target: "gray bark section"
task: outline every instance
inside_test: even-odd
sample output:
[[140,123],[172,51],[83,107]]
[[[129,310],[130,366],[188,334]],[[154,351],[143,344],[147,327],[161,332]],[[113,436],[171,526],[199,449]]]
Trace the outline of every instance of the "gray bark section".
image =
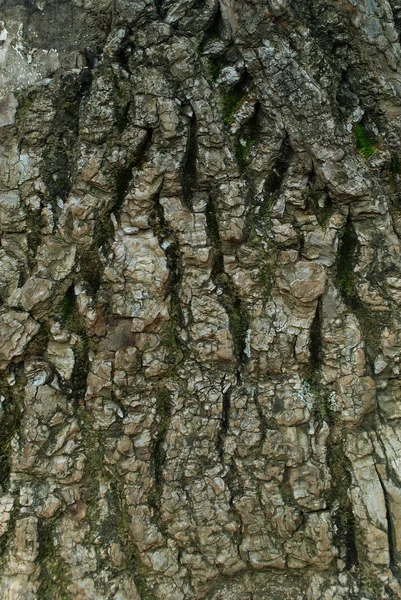
[[110,0],[36,1],[0,0],[0,554],[0,595],[3,600],[192,600],[400,598],[401,508],[401,393],[399,356],[401,343],[401,154],[400,8],[394,0]]

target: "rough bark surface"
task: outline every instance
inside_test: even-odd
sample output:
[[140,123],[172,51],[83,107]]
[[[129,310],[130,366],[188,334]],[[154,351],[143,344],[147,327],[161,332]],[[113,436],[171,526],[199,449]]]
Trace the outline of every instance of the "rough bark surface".
[[391,0],[0,0],[0,587],[1,600],[283,600],[400,599],[401,521],[401,175],[401,3]]

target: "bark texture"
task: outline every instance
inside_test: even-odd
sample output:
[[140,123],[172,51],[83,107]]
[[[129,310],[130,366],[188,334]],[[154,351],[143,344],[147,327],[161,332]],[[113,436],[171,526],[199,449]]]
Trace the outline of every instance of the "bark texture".
[[401,151],[401,51],[399,40],[401,5],[393,0],[0,0],[0,595],[3,600],[296,600],[400,599],[401,519]]

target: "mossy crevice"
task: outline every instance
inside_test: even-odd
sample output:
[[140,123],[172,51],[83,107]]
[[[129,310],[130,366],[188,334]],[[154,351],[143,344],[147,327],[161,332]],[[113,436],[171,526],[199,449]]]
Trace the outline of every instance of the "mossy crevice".
[[223,122],[227,127],[231,125],[235,114],[249,93],[251,87],[252,79],[246,70],[245,70],[236,84],[230,88],[226,89],[222,95],[222,112]]
[[327,442],[326,462],[330,473],[331,485],[326,495],[327,503],[333,521],[335,525],[334,536],[334,542],[340,552],[341,558],[345,561],[347,569],[357,568],[360,562],[358,532],[350,492],[352,481],[352,464],[345,451],[345,434],[342,423],[333,407],[333,399],[327,389],[322,383],[320,370],[323,357],[321,334],[320,307],[318,306],[311,330],[310,345],[310,363],[304,374],[304,378],[308,386],[308,391],[313,397],[313,411],[317,422],[326,422],[329,427],[329,434]]
[[[265,180],[261,197],[256,195],[250,198],[247,212],[245,236],[248,243],[254,244],[261,248],[261,237],[263,233],[270,229],[272,208],[278,199],[280,191],[282,187],[285,175],[289,168],[294,154],[289,142],[288,137],[284,137],[272,166]],[[269,236],[264,236],[264,245],[269,243]],[[257,125],[257,118],[253,125]],[[271,251],[274,252],[274,246]]]
[[339,289],[342,297],[346,305],[355,310],[359,307],[360,301],[357,292],[356,287],[358,280],[357,276],[354,271],[357,261],[357,253],[359,246],[358,238],[352,223],[349,217],[340,240],[339,250],[337,262],[337,271],[336,276]]
[[[16,521],[21,509],[20,502],[20,487],[16,486],[13,490],[14,502],[11,510],[10,517],[7,524],[7,528],[5,532],[0,538],[0,559],[3,559],[6,555],[8,549],[12,543],[13,539],[13,534],[15,530]],[[1,575],[5,566],[5,560],[0,560],[0,575]]]
[[82,434],[82,447],[85,457],[85,467],[81,490],[81,498],[87,507],[85,520],[89,527],[87,539],[87,543],[91,544],[96,534],[98,534],[101,523],[99,512],[100,489],[101,481],[105,480],[106,476],[104,468],[104,448],[100,431],[93,428],[93,417],[88,409],[82,400],[78,403],[77,413],[80,419],[80,427]]
[[359,246],[358,238],[350,218],[348,217],[343,233],[341,237],[336,265],[336,282],[343,300],[347,307],[351,310],[358,320],[366,346],[367,357],[373,361],[377,354],[380,347],[381,337],[381,326],[385,326],[388,322],[389,316],[382,313],[374,312],[362,302],[357,291],[358,277],[355,271]]
[[[279,247],[269,234],[271,227],[272,209],[279,196],[285,175],[292,161],[293,153],[288,137],[284,137],[272,166],[265,180],[262,192],[259,196],[255,194],[249,197],[246,214],[245,239],[248,244],[259,251],[260,259],[258,267],[259,273],[259,283],[264,299],[268,300],[271,296],[275,281],[275,277],[279,252]],[[259,115],[259,110],[252,125],[258,127]]]
[[344,446],[344,442],[341,437],[337,441],[338,431],[334,433],[335,429],[331,428],[328,443],[327,461],[331,476],[331,490],[329,494],[328,500],[332,513],[332,517],[336,526],[335,542],[338,547],[344,551],[346,566],[349,570],[358,566],[359,562],[356,523],[349,492],[352,481],[351,470],[351,463],[345,453]]
[[214,283],[221,292],[218,297],[219,301],[226,311],[229,321],[229,327],[233,342],[233,350],[237,361],[241,363],[245,362],[246,358],[246,340],[247,332],[249,328],[250,318],[246,305],[240,297],[237,289],[234,283],[224,269],[224,259],[218,224],[218,219],[215,204],[210,194],[206,208],[206,217],[207,231],[213,250],[211,278]]
[[363,157],[367,159],[373,156],[377,151],[377,146],[375,145],[375,141],[371,135],[368,130],[361,122],[355,125],[353,132],[355,140],[356,147],[358,151]]
[[236,137],[235,150],[235,154],[238,167],[241,173],[244,172],[248,164],[249,156],[250,152],[257,142],[260,136],[261,122],[260,124],[261,107],[259,101],[255,105],[254,111],[252,116],[241,128]]
[[393,574],[398,578],[401,576],[401,570],[399,566],[400,553],[397,551],[396,534],[396,525],[392,516],[391,505],[392,499],[388,493],[382,477],[377,467],[376,466],[376,471],[382,490],[386,511],[387,531],[389,554],[389,558],[390,568]]
[[54,519],[47,520],[41,519],[38,525],[39,551],[38,562],[40,565],[40,573],[39,586],[37,595],[38,600],[48,600],[55,597],[59,600],[72,600],[72,596],[68,591],[68,587],[70,582],[65,563],[58,552],[55,542],[55,524]]
[[106,528],[103,532],[103,536],[109,544],[112,541],[118,542],[121,546],[126,564],[126,568],[133,578],[141,600],[157,600],[151,592],[147,583],[149,570],[142,562],[140,553],[132,538],[132,519],[125,499],[123,483],[119,479],[115,478],[110,483],[108,492],[106,498],[111,509],[110,514]]

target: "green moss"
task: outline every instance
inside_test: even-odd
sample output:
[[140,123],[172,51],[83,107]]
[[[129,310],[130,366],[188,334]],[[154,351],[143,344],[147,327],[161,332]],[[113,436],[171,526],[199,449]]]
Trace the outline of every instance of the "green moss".
[[37,594],[38,600],[47,600],[51,599],[60,600],[72,600],[71,594],[67,591],[70,581],[66,571],[65,564],[59,554],[55,545],[55,532],[54,534],[55,524],[53,519],[48,521],[44,520],[41,521],[38,528],[39,540],[39,555],[38,560],[41,566],[40,581],[38,592]]
[[220,64],[218,60],[213,58],[209,58],[208,61],[209,65],[209,69],[211,77],[214,82],[218,79],[221,69],[221,68]]
[[235,148],[235,154],[239,170],[242,172],[244,171],[247,165],[249,153],[255,144],[256,140],[252,138],[244,139],[238,135]]
[[357,318],[365,341],[367,354],[369,359],[374,360],[380,347],[381,333],[381,327],[387,324],[390,315],[383,313],[374,312],[362,302],[358,294],[357,289],[358,278],[354,271],[356,263],[356,257],[358,246],[358,239],[352,224],[348,222],[341,238],[339,252],[337,260],[337,266],[336,281],[342,297],[346,305],[350,308]]
[[184,360],[184,354],[177,332],[180,326],[176,311],[173,308],[173,313],[170,312],[170,318],[165,325],[161,336],[162,340],[162,345],[165,347],[167,354],[166,360],[171,366],[173,372],[179,364]]
[[356,147],[359,153],[366,158],[370,158],[372,156],[376,153],[377,149],[374,145],[365,127],[361,124],[357,124],[354,128],[354,135],[355,139]]
[[225,126],[230,126],[232,123],[234,115],[241,105],[244,99],[245,95],[244,91],[241,89],[236,89],[225,92],[222,97],[222,115]]
[[27,94],[17,94],[18,104],[16,114],[16,125],[18,130],[22,133],[24,129],[26,121],[28,115],[35,98],[36,94],[35,92],[31,92]]

